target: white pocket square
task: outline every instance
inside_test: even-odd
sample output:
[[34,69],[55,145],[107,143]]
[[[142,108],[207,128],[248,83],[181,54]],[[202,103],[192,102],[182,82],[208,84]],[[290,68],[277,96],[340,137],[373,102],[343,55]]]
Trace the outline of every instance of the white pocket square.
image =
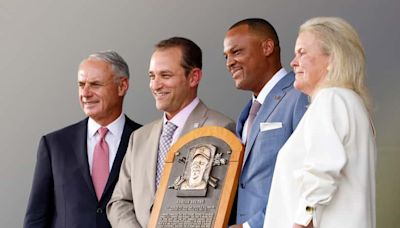
[[260,124],[260,130],[261,132],[266,131],[272,130],[275,129],[282,128],[282,122],[263,122],[261,123]]

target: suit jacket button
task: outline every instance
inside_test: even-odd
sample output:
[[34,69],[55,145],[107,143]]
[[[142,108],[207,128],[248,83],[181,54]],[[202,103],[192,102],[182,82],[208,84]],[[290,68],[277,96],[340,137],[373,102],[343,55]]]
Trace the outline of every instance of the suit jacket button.
[[103,212],[102,208],[97,208],[96,213],[100,214],[104,213]]
[[245,184],[243,183],[241,183],[240,186],[243,190],[245,188]]

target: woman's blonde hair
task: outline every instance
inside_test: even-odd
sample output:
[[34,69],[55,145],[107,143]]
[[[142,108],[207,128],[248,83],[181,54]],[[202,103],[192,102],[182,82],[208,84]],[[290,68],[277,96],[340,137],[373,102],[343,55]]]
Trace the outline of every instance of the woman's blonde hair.
[[353,27],[343,19],[335,17],[318,17],[310,19],[300,26],[299,33],[305,32],[309,32],[316,36],[322,49],[330,58],[330,64],[328,68],[328,73],[324,82],[318,88],[335,87],[343,87],[351,89],[357,93],[362,99],[368,111],[371,112],[371,105],[365,81],[365,54],[359,36]]

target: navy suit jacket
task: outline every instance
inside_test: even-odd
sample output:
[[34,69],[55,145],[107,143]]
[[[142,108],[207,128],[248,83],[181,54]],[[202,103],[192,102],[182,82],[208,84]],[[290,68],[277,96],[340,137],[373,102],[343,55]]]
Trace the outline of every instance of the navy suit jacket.
[[[308,100],[307,96],[293,88],[294,79],[294,75],[291,71],[275,85],[264,101],[254,121],[246,143],[244,160],[238,188],[237,203],[236,223],[241,224],[247,221],[252,228],[258,227],[262,227],[272,179],[277,154],[280,149],[293,132],[305,112],[308,105]],[[240,115],[237,124],[237,134],[241,139],[244,124],[248,116],[252,101],[250,100]],[[282,128],[260,131],[260,123],[270,123],[272,122],[278,122],[282,123]]]
[[87,153],[87,118],[75,124],[41,137],[37,155],[37,160],[32,187],[24,222],[24,228],[54,227],[55,228],[112,228],[106,216],[106,212],[105,208],[111,196],[119,175],[120,166],[126,151],[130,135],[135,130],[141,126],[126,117],[126,119],[120,143],[106,186],[100,201],[97,199],[90,175]]

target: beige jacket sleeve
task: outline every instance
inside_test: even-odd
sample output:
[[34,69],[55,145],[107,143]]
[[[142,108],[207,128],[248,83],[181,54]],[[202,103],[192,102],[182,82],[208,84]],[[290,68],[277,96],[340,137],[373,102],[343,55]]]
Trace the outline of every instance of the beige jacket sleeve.
[[112,196],[107,206],[107,216],[113,228],[139,228],[141,227],[139,223],[136,218],[136,215],[134,209],[134,203],[132,198],[131,177],[131,170],[130,172],[132,158],[131,160],[133,145],[133,135],[132,133],[129,143],[127,151],[124,159],[122,163],[120,172],[119,179],[116,185]]

